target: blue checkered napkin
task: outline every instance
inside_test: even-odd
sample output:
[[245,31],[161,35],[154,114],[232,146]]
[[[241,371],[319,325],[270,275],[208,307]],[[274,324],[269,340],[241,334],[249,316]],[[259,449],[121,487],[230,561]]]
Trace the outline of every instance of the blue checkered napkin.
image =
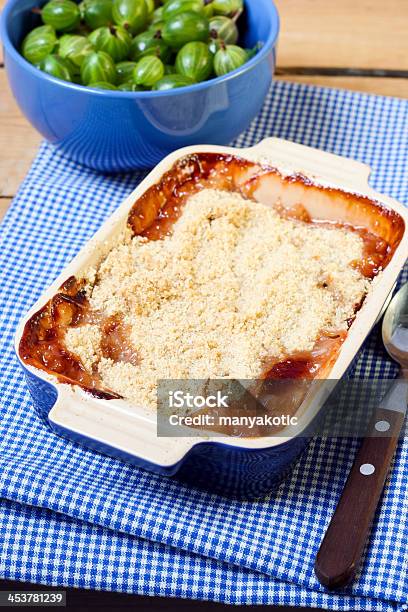
[[[332,608],[338,610],[370,610],[374,612],[396,612],[400,607],[394,602],[352,595],[334,596],[278,581],[268,576],[160,544],[78,521],[46,510],[6,501],[0,503],[0,538],[4,539],[0,561],[0,575],[6,578],[52,585],[60,585],[94,589],[104,589],[145,595],[205,599],[234,604],[269,604]],[[27,560],[22,565],[21,559]]]
[[[362,574],[352,589],[343,596],[324,594],[313,574],[313,559],[339,496],[356,448],[352,441],[336,440],[312,443],[289,479],[269,498],[257,503],[231,501],[189,488],[84,449],[51,433],[36,416],[12,350],[12,337],[18,321],[30,305],[142,177],[141,173],[112,177],[99,175],[67,160],[48,145],[43,145],[2,226],[0,264],[2,363],[1,392],[0,495],[8,500],[53,511],[61,515],[7,503],[2,506],[2,536],[17,538],[20,547],[36,545],[36,554],[3,555],[3,574],[14,578],[137,592],[180,595],[236,602],[303,604],[345,609],[389,609],[408,605],[408,484],[406,479],[408,442],[399,448],[395,466],[373,528]],[[408,203],[408,190],[404,175],[408,154],[408,103],[398,100],[281,83],[274,86],[261,114],[237,144],[246,146],[273,134],[365,161],[373,167],[373,186]],[[357,375],[391,376],[395,371],[374,333],[359,361]],[[73,558],[66,562],[72,574],[64,575],[58,554]],[[136,575],[126,569],[135,558],[144,571]]]

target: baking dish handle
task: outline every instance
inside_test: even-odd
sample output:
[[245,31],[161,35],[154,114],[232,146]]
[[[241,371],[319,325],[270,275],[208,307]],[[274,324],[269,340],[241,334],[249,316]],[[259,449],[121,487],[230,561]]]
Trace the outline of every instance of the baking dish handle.
[[191,448],[190,438],[181,438],[169,447],[168,438],[157,436],[157,428],[156,417],[152,418],[150,411],[130,405],[123,400],[94,397],[78,388],[65,386],[58,388],[58,397],[48,415],[49,423],[54,432],[94,450],[158,473],[169,475],[177,469],[177,464]]
[[263,154],[266,158],[272,158],[279,170],[290,173],[302,173],[309,177],[314,178],[318,182],[328,183],[354,192],[365,191],[369,189],[368,180],[372,169],[367,165],[361,162],[343,157],[300,144],[273,137],[264,140],[248,150],[250,154],[262,158]]

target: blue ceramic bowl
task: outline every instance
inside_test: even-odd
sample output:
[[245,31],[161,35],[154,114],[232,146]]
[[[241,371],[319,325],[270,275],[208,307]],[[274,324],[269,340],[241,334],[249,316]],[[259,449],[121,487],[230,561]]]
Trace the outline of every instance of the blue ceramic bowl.
[[263,46],[256,56],[239,69],[225,76],[191,86],[167,92],[121,92],[91,89],[56,79],[35,68],[21,56],[18,49],[25,34],[38,24],[39,18],[29,10],[39,4],[34,0],[9,0],[3,11],[0,26],[0,35],[4,48],[4,61],[12,91],[22,111],[34,127],[50,142],[58,146],[60,150],[73,160],[100,171],[111,172],[152,167],[173,150],[189,145],[204,143],[226,145],[245,130],[260,110],[271,83],[275,64],[275,52],[279,28],[279,18],[272,0],[246,0],[246,21],[242,43],[248,48],[262,41]]

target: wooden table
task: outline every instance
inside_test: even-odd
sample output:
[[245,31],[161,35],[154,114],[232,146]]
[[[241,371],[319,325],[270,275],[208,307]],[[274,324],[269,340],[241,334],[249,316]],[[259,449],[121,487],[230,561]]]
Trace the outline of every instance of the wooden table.
[[[285,80],[351,89],[378,94],[408,98],[408,0],[276,0],[281,19],[281,33],[278,52],[278,63],[277,78]],[[3,215],[30,165],[41,138],[21,114],[11,95],[0,55],[0,217]],[[0,0],[1,7],[5,0]]]

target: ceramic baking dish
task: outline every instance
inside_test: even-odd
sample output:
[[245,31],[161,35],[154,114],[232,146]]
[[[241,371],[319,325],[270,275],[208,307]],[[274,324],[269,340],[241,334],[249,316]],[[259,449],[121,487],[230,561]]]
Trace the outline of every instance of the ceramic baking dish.
[[[93,449],[162,475],[173,476],[224,494],[244,498],[260,497],[280,482],[307,443],[309,437],[303,434],[318,415],[327,396],[327,388],[317,391],[311,401],[299,411],[299,424],[295,432],[286,428],[280,436],[248,439],[187,437],[174,438],[156,437],[156,415],[143,406],[137,407],[121,399],[108,399],[91,395],[78,386],[61,383],[52,375],[24,362],[19,353],[19,346],[25,326],[32,316],[41,309],[69,277],[77,275],[88,266],[97,264],[126,224],[134,203],[181,159],[191,155],[216,154],[246,159],[275,169],[255,194],[264,203],[281,198],[287,208],[302,204],[313,218],[332,222],[339,221],[366,228],[395,244],[387,266],[374,281],[372,289],[360,309],[334,362],[324,374],[332,380],[338,380],[344,375],[382,311],[408,255],[407,211],[401,204],[372,190],[368,184],[370,169],[363,164],[273,137],[248,150],[211,146],[196,146],[178,150],[164,159],[144,180],[105,223],[30,310],[20,324],[16,333],[15,345],[36,408],[55,432]],[[373,205],[382,211],[382,218],[369,213]]]

